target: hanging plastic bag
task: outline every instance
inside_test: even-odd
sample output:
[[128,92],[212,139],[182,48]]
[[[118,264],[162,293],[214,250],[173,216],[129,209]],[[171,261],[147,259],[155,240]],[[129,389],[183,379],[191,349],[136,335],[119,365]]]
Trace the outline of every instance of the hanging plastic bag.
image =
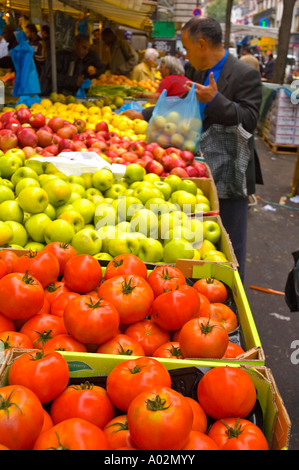
[[89,79],[85,79],[84,81],[77,91],[75,96],[77,97],[75,98],[86,98],[86,90],[88,90],[92,84],[92,81]]
[[188,150],[194,153],[198,152],[202,128],[202,122],[199,104],[196,97],[195,88],[195,84],[193,84],[189,93],[185,98],[174,97],[166,97],[167,92],[164,89],[157,102],[150,120],[147,127],[146,136],[147,142],[157,142],[161,147],[166,148],[172,146],[176,147],[182,150]]
[[17,32],[17,39],[19,44],[14,48],[10,50],[10,55],[15,68],[15,79],[13,92],[13,96],[34,95],[39,95],[41,92],[39,80],[34,60],[34,49],[28,42],[26,36],[23,32]]
[[122,112],[127,110],[130,109],[140,112],[144,109],[142,105],[137,102],[132,101],[134,102],[124,104],[119,110],[116,110],[117,115],[118,114],[121,114]]

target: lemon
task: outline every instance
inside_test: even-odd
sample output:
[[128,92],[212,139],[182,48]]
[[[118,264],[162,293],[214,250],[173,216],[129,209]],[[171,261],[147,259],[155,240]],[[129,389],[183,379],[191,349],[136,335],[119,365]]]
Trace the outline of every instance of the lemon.
[[43,98],[45,99],[42,99],[40,104],[44,107],[46,107],[47,108],[52,106],[52,101],[49,99]]
[[95,114],[99,114],[100,112],[100,108],[99,108],[96,106],[92,106],[88,108],[88,114],[92,115]]
[[23,108],[27,108],[29,107],[25,104],[18,104],[17,106],[16,104],[15,110],[18,110]]

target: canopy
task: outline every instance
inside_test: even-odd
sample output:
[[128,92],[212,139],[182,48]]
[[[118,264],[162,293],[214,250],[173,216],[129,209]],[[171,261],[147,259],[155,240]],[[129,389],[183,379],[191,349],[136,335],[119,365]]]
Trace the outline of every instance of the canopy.
[[[235,24],[231,24],[231,33],[234,34],[241,36],[244,35],[244,36],[265,37],[271,37],[275,39],[279,39],[278,38],[279,31],[278,28],[266,28],[257,26],[249,25]],[[224,24],[221,25],[224,32],[225,29],[225,25]]]

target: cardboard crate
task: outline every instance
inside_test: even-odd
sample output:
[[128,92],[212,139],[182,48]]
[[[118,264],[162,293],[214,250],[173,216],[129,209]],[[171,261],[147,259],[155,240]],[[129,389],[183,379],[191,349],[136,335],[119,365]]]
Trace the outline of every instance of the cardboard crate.
[[[168,369],[172,377],[172,387],[179,392],[186,396],[190,396],[196,399],[196,387],[199,380],[210,368],[231,366],[240,368],[246,372],[251,378],[257,392],[257,404],[250,417],[250,419],[262,428],[269,445],[270,450],[288,450],[291,427],[291,422],[289,416],[270,369],[264,366],[260,366],[239,364],[238,365],[225,363],[221,364],[213,362],[189,361],[181,362],[169,359],[156,359],[160,362]],[[116,365],[127,360],[128,356],[117,356],[85,354],[83,363],[82,356],[67,352],[60,352],[67,362],[70,370],[70,383],[81,383],[85,379],[91,382],[91,378],[94,377],[94,383],[105,387],[106,378]],[[19,350],[15,349],[10,351],[7,363],[5,369],[0,377],[0,387],[8,385],[8,375],[9,367],[15,359],[28,350]]]

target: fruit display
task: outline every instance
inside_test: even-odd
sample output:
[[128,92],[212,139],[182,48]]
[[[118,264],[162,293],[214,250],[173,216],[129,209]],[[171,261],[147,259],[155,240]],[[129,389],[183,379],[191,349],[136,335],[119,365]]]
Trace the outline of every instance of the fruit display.
[[133,80],[123,75],[119,75],[113,74],[109,71],[107,71],[102,74],[97,78],[92,80],[94,86],[111,85],[116,85],[120,86],[121,85],[129,87],[138,87],[142,88],[142,91],[155,92],[160,84],[161,77],[159,73],[155,81],[149,80],[145,80],[139,81]]

